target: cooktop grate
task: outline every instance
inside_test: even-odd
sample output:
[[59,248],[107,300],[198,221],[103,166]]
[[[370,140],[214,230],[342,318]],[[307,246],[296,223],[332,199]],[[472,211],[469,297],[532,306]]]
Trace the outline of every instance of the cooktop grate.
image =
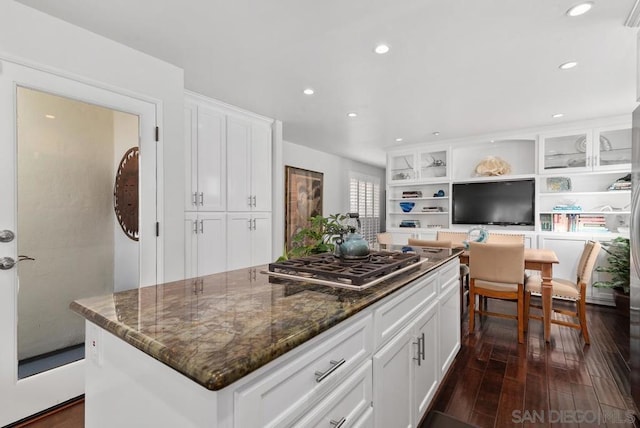
[[367,260],[349,261],[343,261],[330,253],[326,253],[271,263],[268,267],[269,272],[298,276],[302,278],[309,277],[333,280],[353,285],[361,285],[397,270],[420,261],[420,256],[416,254],[384,251],[373,251]]

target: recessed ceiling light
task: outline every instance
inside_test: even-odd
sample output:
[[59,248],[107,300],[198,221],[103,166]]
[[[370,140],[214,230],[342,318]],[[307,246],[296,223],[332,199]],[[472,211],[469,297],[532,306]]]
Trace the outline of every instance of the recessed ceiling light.
[[593,2],[589,1],[590,2],[583,2],[576,5],[570,8],[566,13],[568,16],[573,17],[579,16],[584,14],[590,10],[593,6]]
[[402,142],[403,140],[403,138],[396,138],[395,141],[398,142]]
[[357,117],[357,113],[353,112],[349,112],[347,115],[347,116],[352,118]]
[[439,136],[440,134],[440,132],[436,131],[432,133],[434,136]]
[[51,119],[55,119],[55,115],[50,114],[46,114],[45,117],[46,118]]
[[374,48],[374,52],[378,54],[385,54],[389,52],[390,48],[388,45],[384,44],[379,44]]
[[552,117],[553,118],[560,118],[564,116],[564,114],[562,113],[555,113],[557,114],[553,114]]
[[568,61],[570,62],[566,62],[560,65],[559,64],[559,68],[563,70],[567,70],[575,67],[579,64],[578,63],[574,61]]
[[303,93],[306,95],[313,95],[315,93],[314,89],[310,88],[307,88],[303,90]]

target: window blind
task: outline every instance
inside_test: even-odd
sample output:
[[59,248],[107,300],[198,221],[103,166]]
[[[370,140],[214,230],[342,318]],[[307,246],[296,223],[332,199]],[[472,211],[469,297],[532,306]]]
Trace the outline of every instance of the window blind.
[[380,230],[380,180],[376,177],[374,177],[351,173],[350,176],[350,187],[349,191],[350,205],[349,212],[357,212],[360,218],[361,226],[360,232],[367,241],[371,244],[377,242],[377,235]]

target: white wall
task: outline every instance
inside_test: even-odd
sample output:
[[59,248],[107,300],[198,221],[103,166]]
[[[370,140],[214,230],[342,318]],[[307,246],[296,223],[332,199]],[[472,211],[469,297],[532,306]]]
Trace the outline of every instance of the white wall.
[[[379,177],[382,191],[385,187],[385,170],[381,168],[344,158],[287,141],[282,141],[282,150],[281,157],[274,156],[274,183],[274,256],[279,256],[282,252],[284,245],[284,169],[287,165],[323,173],[323,215],[349,212],[349,173],[354,172]],[[385,195],[381,194],[381,202],[385,201]],[[385,211],[383,203],[381,207],[383,215]]]
[[[158,118],[161,129],[161,141],[159,145],[163,191],[159,197],[163,248],[164,280],[168,281],[182,278],[184,273],[184,247],[182,202],[184,189],[183,156],[183,70],[174,66],[115,42],[10,0],[1,0],[0,5],[0,58],[59,72],[65,76],[75,76],[80,80],[142,98],[159,103]],[[12,118],[0,118],[3,126],[12,126]]]

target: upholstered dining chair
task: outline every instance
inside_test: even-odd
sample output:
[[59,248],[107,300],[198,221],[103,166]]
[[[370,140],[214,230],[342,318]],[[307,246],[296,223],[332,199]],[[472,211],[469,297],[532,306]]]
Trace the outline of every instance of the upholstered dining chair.
[[[441,231],[437,231],[436,241],[450,241],[453,248],[464,247],[464,242],[468,237],[468,232]],[[467,305],[469,301],[468,297],[469,281],[469,267],[465,264],[460,264],[460,277],[462,288],[461,299],[461,304],[465,295],[467,295]],[[463,311],[462,303],[461,305],[461,311]]]
[[[595,264],[601,248],[601,243],[594,241],[588,241],[585,245],[577,267],[577,273],[575,281],[558,278],[552,278],[552,305],[553,303],[553,298],[557,298],[574,302],[575,304],[575,311],[551,307],[551,323],[565,326],[581,330],[582,335],[586,344],[590,344],[586,320],[586,303],[585,298],[587,285],[590,281]],[[534,294],[540,295],[542,291],[542,278],[539,276],[531,276],[526,279],[525,288],[525,332],[528,326],[528,320],[531,319],[543,320],[543,316],[534,315],[530,313],[530,307],[534,307],[541,310],[543,308],[539,305],[531,305],[531,295]],[[576,318],[577,322],[568,321],[557,319],[553,317],[554,312]]]
[[[469,257],[470,277],[469,298],[470,302],[469,311],[469,333],[474,332],[475,314],[517,319],[518,343],[524,343],[524,322],[525,318],[524,309],[524,245],[509,243],[487,243],[469,242]],[[503,313],[490,312],[479,303],[477,308],[475,295],[497,299],[517,301],[517,316]]]
[[523,239],[525,238],[524,234],[516,234],[498,233],[490,232],[487,239],[486,243],[519,243],[524,244],[525,240]]
[[411,246],[435,247],[440,248],[452,248],[452,241],[424,240],[412,238],[408,238],[408,245]]
[[377,241],[381,249],[387,249],[393,242],[392,238],[392,234],[388,232],[377,233]]

